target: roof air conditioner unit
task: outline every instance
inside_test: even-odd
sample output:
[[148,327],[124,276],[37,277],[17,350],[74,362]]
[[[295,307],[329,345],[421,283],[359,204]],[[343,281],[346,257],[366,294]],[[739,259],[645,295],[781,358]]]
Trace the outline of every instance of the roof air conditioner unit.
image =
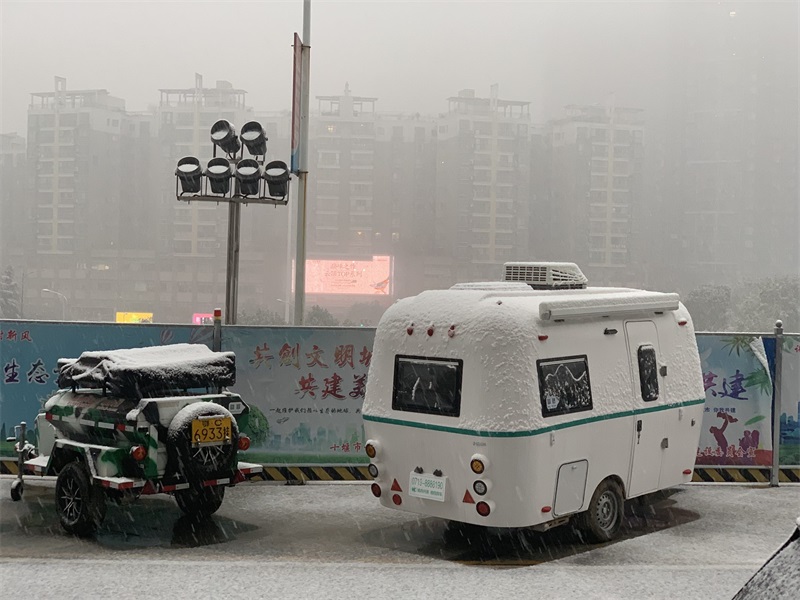
[[512,282],[524,282],[534,289],[583,289],[587,287],[588,280],[577,265],[573,263],[539,262],[507,262],[504,266],[504,276],[503,281]]

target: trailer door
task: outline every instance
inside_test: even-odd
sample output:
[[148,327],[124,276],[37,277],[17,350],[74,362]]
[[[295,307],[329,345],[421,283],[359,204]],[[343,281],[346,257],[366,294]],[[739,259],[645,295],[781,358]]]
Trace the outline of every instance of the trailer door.
[[658,488],[664,450],[661,445],[665,435],[663,413],[659,410],[652,410],[664,404],[663,393],[659,388],[658,367],[660,353],[656,325],[651,321],[628,321],[625,325],[632,379],[633,405],[634,410],[631,469],[628,488],[628,496],[632,497],[654,491]]

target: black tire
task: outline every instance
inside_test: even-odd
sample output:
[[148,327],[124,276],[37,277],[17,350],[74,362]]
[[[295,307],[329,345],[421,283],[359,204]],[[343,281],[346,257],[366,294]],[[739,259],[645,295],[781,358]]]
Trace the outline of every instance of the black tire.
[[17,479],[12,482],[10,493],[12,501],[20,501],[22,497],[24,490],[24,485],[22,480]]
[[[202,402],[202,407],[198,407],[196,403],[188,405],[178,412],[168,430],[168,451],[172,474],[181,475],[195,486],[206,480],[229,477],[236,466],[239,436],[237,422],[226,408],[210,402]],[[213,446],[193,447],[191,437],[191,428],[193,419],[216,416],[231,418],[232,429],[231,442],[223,445]]]
[[174,495],[178,506],[184,514],[190,517],[199,518],[205,518],[215,513],[223,503],[225,488],[221,486],[211,486],[209,487],[199,488],[191,487],[187,489],[176,491]]
[[588,509],[580,515],[578,524],[581,531],[590,542],[600,543],[610,541],[617,536],[621,527],[624,510],[624,501],[622,491],[618,483],[611,479],[605,479],[596,489],[591,499]]
[[55,494],[56,498],[56,507],[62,527],[69,533],[82,536],[92,534],[105,517],[105,497],[103,492],[92,485],[87,468],[81,462],[70,462],[62,469],[57,478]]

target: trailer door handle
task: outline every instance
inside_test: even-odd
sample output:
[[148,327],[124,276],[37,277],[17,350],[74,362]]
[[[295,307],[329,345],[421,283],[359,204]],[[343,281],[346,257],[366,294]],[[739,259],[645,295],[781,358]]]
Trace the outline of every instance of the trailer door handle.
[[636,427],[637,435],[637,445],[640,441],[641,434],[642,428],[642,420],[640,419],[638,420],[637,421]]

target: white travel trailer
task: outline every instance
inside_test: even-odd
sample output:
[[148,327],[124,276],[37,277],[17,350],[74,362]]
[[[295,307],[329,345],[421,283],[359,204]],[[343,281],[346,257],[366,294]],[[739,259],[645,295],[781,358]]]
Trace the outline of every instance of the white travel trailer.
[[691,481],[702,417],[705,391],[692,321],[677,295],[624,288],[591,288],[579,267],[570,263],[506,263],[504,282],[460,284],[446,290],[428,291],[393,304],[378,324],[363,409],[373,493],[385,506],[464,523],[496,527],[529,527],[545,530],[577,516],[581,529],[594,541],[611,540],[619,530],[625,500]]

